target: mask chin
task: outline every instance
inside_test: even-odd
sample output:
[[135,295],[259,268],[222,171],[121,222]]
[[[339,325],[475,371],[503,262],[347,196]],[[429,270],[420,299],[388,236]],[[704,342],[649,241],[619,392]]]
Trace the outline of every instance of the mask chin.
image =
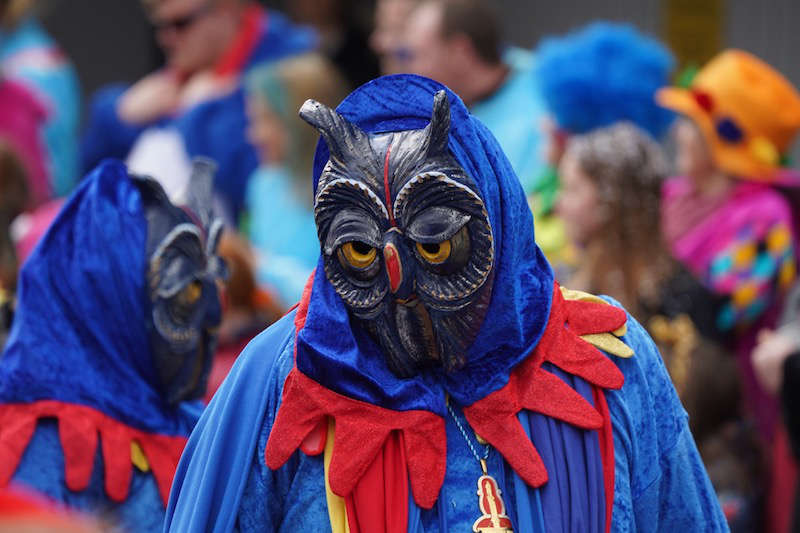
[[216,293],[199,298],[188,324],[178,320],[170,310],[170,301],[158,299],[153,305],[149,329],[154,365],[157,373],[158,385],[162,396],[168,405],[174,406],[183,401],[195,399],[204,394],[212,357],[215,350],[216,336],[208,328],[212,321],[207,315],[213,314]]
[[394,305],[396,327],[401,344],[410,357],[417,365],[428,366],[434,364],[440,360],[440,348],[434,332],[430,316],[425,306],[415,297],[411,302]]
[[386,304],[384,312],[376,319],[366,323],[368,331],[379,343],[387,355],[387,364],[394,374],[401,378],[413,377],[426,369],[438,367],[448,374],[462,369],[467,363],[467,351],[478,334],[485,317],[491,297],[494,277],[493,271],[471,303],[452,311],[430,310],[421,299],[415,297],[407,302]]
[[213,354],[215,349],[215,336],[204,331],[201,335],[201,340],[196,347],[185,353],[178,354],[170,344],[162,339],[155,343],[153,352],[156,359],[161,394],[167,404],[173,407],[184,401],[200,398],[205,392]]

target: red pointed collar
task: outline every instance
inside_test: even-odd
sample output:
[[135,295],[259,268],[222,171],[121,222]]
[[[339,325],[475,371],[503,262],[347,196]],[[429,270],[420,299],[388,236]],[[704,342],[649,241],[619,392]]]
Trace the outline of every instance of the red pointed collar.
[[[523,409],[541,413],[584,429],[600,429],[604,418],[592,405],[559,378],[542,368],[542,363],[548,362],[601,388],[620,388],[623,383],[623,374],[600,350],[581,339],[581,335],[611,332],[623,326],[626,320],[625,312],[613,306],[585,301],[565,301],[555,283],[548,324],[534,352],[514,369],[506,386],[463,410],[474,430],[494,446],[522,478],[536,488],[548,480],[545,466],[516,416]],[[299,447],[308,455],[323,453],[328,416],[335,422],[334,444],[329,473],[331,490],[339,496],[347,497],[370,466],[392,431],[401,432],[405,448],[409,479],[415,501],[423,508],[432,508],[443,483],[446,466],[446,445],[445,422],[439,415],[425,411],[394,411],[349,398],[328,389],[300,372],[295,365],[286,378],[281,404],[266,447],[266,464],[273,469],[280,468]],[[309,284],[297,312],[295,323],[298,332],[305,322],[310,291]]]
[[75,492],[87,489],[91,478],[99,437],[103,457],[105,490],[109,498],[117,503],[127,500],[132,474],[132,441],[138,442],[153,473],[163,502],[166,507],[172,481],[187,438],[146,433],[128,426],[90,407],[50,400],[24,404],[0,404],[0,487],[8,485],[34,432],[39,418],[57,419],[60,440],[64,456],[64,477],[67,487]]

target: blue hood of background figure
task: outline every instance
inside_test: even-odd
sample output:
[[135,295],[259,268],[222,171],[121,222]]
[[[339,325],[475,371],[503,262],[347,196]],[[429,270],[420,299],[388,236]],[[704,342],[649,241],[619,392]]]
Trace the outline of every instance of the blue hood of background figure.
[[[346,308],[325,275],[322,260],[318,264],[310,298],[307,320],[297,339],[297,366],[302,372],[329,388],[350,397],[395,410],[422,409],[445,415],[445,392],[462,405],[470,405],[506,384],[511,369],[528,355],[536,345],[547,322],[553,288],[553,275],[549,265],[534,241],[533,220],[521,185],[499,145],[488,129],[470,114],[459,97],[447,89],[451,113],[449,149],[478,186],[488,211],[495,242],[495,276],[492,298],[483,326],[468,353],[466,366],[460,371],[447,375],[441,370],[428,371],[412,379],[399,379],[389,370],[379,347],[355,321],[351,323]],[[397,75],[379,78],[355,90],[337,108],[338,112],[367,132],[376,133],[424,128],[430,120],[435,92],[447,88],[433,80],[411,75]],[[316,152],[313,177],[315,188],[328,156],[327,146],[321,139]]]
[[182,409],[169,409],[160,397],[145,324],[147,310],[146,253],[147,226],[140,194],[123,164],[107,160],[89,174],[70,197],[40,242],[24,264],[20,274],[17,312],[7,346],[0,359],[0,403],[26,403],[46,399],[92,407],[121,422],[147,432],[174,435],[188,435],[192,427]]

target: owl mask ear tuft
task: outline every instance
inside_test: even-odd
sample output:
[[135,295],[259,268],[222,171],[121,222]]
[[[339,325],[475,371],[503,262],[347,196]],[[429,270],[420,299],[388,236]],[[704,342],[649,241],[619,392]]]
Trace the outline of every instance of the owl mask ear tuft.
[[427,156],[432,157],[441,154],[447,150],[449,136],[450,122],[450,106],[446,91],[440,90],[434,96],[433,109],[430,123],[425,129],[427,136]]
[[328,147],[331,157],[341,162],[350,157],[356,156],[361,149],[370,145],[366,133],[357,126],[346,119],[336,111],[313,99],[308,99],[301,107],[298,114],[305,121],[319,131]]

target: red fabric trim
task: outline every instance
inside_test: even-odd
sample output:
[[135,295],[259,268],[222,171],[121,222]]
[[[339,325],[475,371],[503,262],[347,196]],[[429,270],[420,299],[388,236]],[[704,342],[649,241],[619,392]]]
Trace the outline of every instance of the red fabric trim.
[[[446,440],[444,419],[427,411],[394,411],[352,399],[331,391],[300,372],[295,366],[286,378],[281,404],[266,447],[266,464],[273,469],[280,468],[298,447],[320,449],[318,441],[316,447],[302,445],[331,415],[335,420],[335,444],[329,472],[330,490],[346,499],[352,531],[395,531],[378,523],[395,524],[395,510],[407,519],[407,506],[398,504],[399,493],[390,493],[387,488],[392,479],[403,478],[397,472],[406,472],[414,499],[422,508],[430,509],[436,501],[446,469]],[[565,301],[555,283],[549,321],[535,351],[513,370],[506,386],[463,410],[470,425],[496,448],[529,486],[538,487],[547,481],[547,473],[541,458],[520,424],[516,414],[523,409],[541,413],[584,429],[603,429],[601,440],[612,444],[602,449],[603,457],[613,465],[613,443],[603,410],[607,410],[603,399],[596,408],[559,378],[540,367],[542,363],[549,362],[601,389],[621,387],[624,381],[622,373],[604,353],[581,339],[580,335],[613,331],[625,324],[627,314],[614,306],[580,301]],[[304,326],[310,297],[310,283],[299,306],[295,324],[298,330]],[[405,458],[392,441],[394,433],[398,435]],[[613,470],[610,495],[613,502]]]
[[66,486],[73,491],[82,491],[88,487],[92,472],[99,436],[104,464],[104,482],[106,494],[114,501],[122,502],[127,499],[132,475],[131,442],[135,440],[139,443],[149,463],[165,507],[168,500],[169,492],[180,456],[187,441],[186,437],[160,435],[137,430],[114,419],[93,408],[51,400],[44,400],[32,403],[0,405],[0,488],[8,485],[34,432],[38,419],[51,418],[58,420],[59,437],[64,455],[64,477]]
[[281,405],[271,432],[265,452],[266,464],[273,469],[280,468],[315,428],[329,415],[335,419],[335,443],[329,471],[330,489],[339,496],[348,497],[383,448],[385,442],[393,430],[401,431],[407,457],[409,477],[415,500],[421,506],[428,509],[434,504],[443,481],[446,467],[446,441],[444,420],[431,412],[418,410],[398,412],[348,398],[326,388],[303,374],[295,366],[285,381]]
[[408,522],[408,488],[407,463],[403,434],[397,431],[391,431],[382,449],[355,487],[352,493],[345,498],[348,521],[351,533],[363,532],[406,533]]
[[[358,519],[358,514],[355,507],[355,500],[351,497],[345,498],[345,504],[347,524],[350,531],[350,533],[361,533],[361,528]],[[370,504],[376,506],[381,504],[377,498]]]
[[258,5],[254,4],[247,7],[242,16],[242,22],[239,32],[230,46],[223,54],[214,69],[214,75],[221,77],[237,74],[242,70],[259,41],[266,23],[262,23],[266,16],[266,11]]
[[[320,422],[303,441],[301,444],[301,450],[308,455],[314,456],[323,452],[327,441],[327,437],[328,423],[327,418],[323,418]],[[308,309],[315,273],[313,270],[304,287],[300,302],[293,307],[298,309],[295,318],[295,331],[299,332],[304,325],[307,317]],[[296,342],[294,354],[296,358]]]
[[301,449],[306,455],[313,456],[323,453],[327,442],[328,422],[327,417],[323,417],[317,426],[305,437],[300,446]]
[[538,453],[519,422],[517,415],[523,409],[544,414],[583,429],[600,429],[603,425],[602,415],[577,392],[556,376],[541,368],[541,364],[546,361],[598,387],[616,389],[622,386],[624,379],[617,366],[598,349],[579,338],[580,335],[617,330],[626,322],[625,312],[610,305],[564,300],[557,284],[555,284],[549,322],[533,354],[514,369],[506,386],[464,409],[465,416],[473,429],[497,449],[520,476],[532,487],[539,487],[548,480],[547,471]]
[[597,387],[593,387],[593,392],[594,402],[603,419],[603,426],[598,433],[600,450],[603,466],[604,485],[606,504],[606,525],[605,529],[606,533],[610,533],[612,521],[612,516],[614,496],[615,474],[615,464],[613,434],[613,430],[607,403],[603,389]]

